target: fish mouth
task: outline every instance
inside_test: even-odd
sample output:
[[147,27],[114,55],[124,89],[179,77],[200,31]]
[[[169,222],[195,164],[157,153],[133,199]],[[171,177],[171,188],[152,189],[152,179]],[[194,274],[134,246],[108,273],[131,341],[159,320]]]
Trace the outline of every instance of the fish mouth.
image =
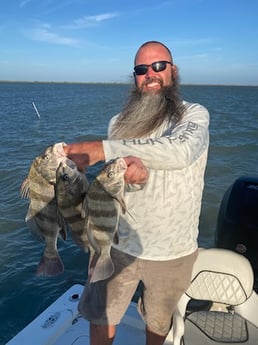
[[126,170],[127,169],[127,165],[124,159],[122,158],[120,158],[119,161],[119,166],[121,170]]
[[62,160],[59,164],[59,169],[63,168],[64,170],[67,167],[71,169],[76,169],[77,167],[77,165],[73,161],[66,157],[66,158]]
[[66,164],[71,168],[77,168],[77,164],[76,166],[75,162],[68,158],[66,158]]

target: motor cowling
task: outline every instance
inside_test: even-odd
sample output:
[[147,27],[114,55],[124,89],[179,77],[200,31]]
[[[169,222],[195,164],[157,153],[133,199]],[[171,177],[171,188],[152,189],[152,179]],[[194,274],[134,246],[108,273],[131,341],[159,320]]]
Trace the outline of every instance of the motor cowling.
[[251,263],[254,273],[254,290],[258,293],[258,177],[246,176],[242,176],[233,183],[224,194],[220,207],[218,215],[215,241],[216,247],[229,249],[245,256]]

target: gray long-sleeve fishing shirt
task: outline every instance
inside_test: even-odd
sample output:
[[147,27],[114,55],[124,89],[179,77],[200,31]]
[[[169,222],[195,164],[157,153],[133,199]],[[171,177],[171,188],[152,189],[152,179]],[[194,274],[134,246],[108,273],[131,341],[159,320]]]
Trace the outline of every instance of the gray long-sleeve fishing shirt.
[[[149,178],[143,189],[133,188],[125,193],[125,201],[128,211],[120,217],[119,228],[119,244],[114,246],[120,250],[137,257],[150,260],[168,260],[187,255],[195,251],[197,247],[198,230],[205,171],[209,142],[209,114],[206,108],[198,104],[183,102],[186,107],[182,120],[176,125],[165,123],[149,137],[145,139],[123,140],[103,140],[106,161],[119,157],[130,156],[138,156],[149,170]],[[113,117],[110,123],[111,127],[117,117]]]

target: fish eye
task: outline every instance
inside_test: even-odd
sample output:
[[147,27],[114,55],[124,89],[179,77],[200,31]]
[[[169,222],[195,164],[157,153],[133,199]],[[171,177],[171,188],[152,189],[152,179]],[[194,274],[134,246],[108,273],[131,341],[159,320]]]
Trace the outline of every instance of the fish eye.
[[107,177],[110,178],[114,177],[115,174],[114,171],[110,171],[107,173]]
[[49,154],[48,156],[47,154],[43,156],[44,161],[45,160],[49,160]]
[[69,175],[66,173],[65,172],[62,176],[62,178],[64,181],[68,181],[69,179]]

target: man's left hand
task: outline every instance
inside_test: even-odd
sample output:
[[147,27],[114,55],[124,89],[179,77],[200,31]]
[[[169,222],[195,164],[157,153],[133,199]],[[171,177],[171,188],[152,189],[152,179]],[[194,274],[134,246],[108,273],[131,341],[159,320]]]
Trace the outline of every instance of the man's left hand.
[[147,169],[140,159],[136,157],[132,156],[127,156],[129,157],[123,157],[127,165],[127,169],[124,176],[125,180],[126,183],[133,184],[144,184],[147,182],[149,174]]

